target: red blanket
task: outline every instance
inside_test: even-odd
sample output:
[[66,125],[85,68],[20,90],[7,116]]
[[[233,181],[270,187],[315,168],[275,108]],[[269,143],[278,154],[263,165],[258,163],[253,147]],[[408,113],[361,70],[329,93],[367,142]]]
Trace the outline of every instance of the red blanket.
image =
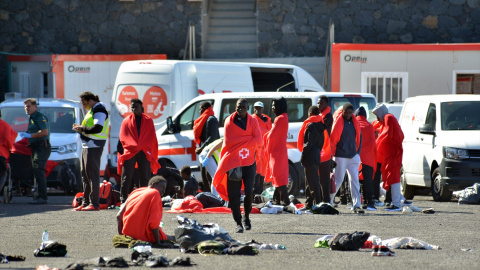
[[[192,196],[187,196],[181,203],[173,206],[171,210],[165,212],[168,213],[217,213],[222,214],[231,213],[231,209],[227,207],[215,207],[204,209],[202,203]],[[256,214],[261,212],[257,208],[253,207],[251,213]],[[241,207],[242,215],[244,212],[243,206]]]
[[257,120],[253,118],[250,114],[247,114],[247,127],[245,131],[234,123],[234,119],[237,115],[237,111],[226,118],[225,123],[225,131],[224,140],[221,153],[221,158],[216,172],[214,177],[213,184],[219,194],[223,199],[228,201],[227,182],[227,177],[226,173],[231,169],[241,166],[251,166],[255,161],[254,155],[257,145],[262,143],[261,132]]
[[158,144],[156,136],[156,133],[152,118],[142,113],[140,133],[140,137],[138,136],[136,123],[134,114],[127,116],[122,123],[119,135],[120,140],[124,149],[124,154],[119,156],[117,170],[118,174],[121,175],[123,165],[125,160],[128,160],[135,156],[138,152],[143,151],[150,164],[152,173],[156,174],[157,170],[161,167],[158,161]]
[[377,160],[376,162],[377,151],[374,128],[372,124],[370,124],[364,116],[357,116],[356,118],[358,121],[361,128],[362,138],[362,146],[360,156],[362,164],[367,165],[373,167],[375,172]]
[[131,192],[127,199],[123,219],[123,227],[122,234],[127,235],[137,240],[155,242],[155,238],[151,229],[159,228],[160,240],[166,240],[166,235],[159,226],[163,216],[163,208],[160,194],[156,189],[148,187],[138,188]]
[[331,108],[328,106],[321,112],[320,113],[321,118],[322,116],[322,120],[324,120],[327,114],[331,112]]
[[1,129],[0,136],[0,156],[2,156],[8,159],[10,155],[10,149],[12,149],[14,143],[17,136],[17,132],[10,127],[8,123],[1,119],[0,120],[0,131]]
[[378,150],[377,156],[382,165],[381,169],[383,182],[384,182],[383,186],[387,191],[390,185],[400,182],[400,172],[402,164],[403,147],[402,146],[404,135],[395,117],[391,114],[386,114],[383,123],[383,129],[377,139]]
[[[343,113],[343,108],[340,108],[335,112],[333,116],[334,120],[332,127],[331,136],[330,138],[332,155],[335,155],[336,151],[336,147],[341,137],[341,135],[343,131],[344,124]],[[357,151],[360,146],[360,137],[361,131],[360,126],[357,120],[354,116],[352,116],[352,120],[356,131],[356,135],[355,139],[357,148]]]
[[[303,152],[303,148],[305,131],[310,123],[313,123],[320,122],[324,123],[323,118],[321,115],[313,115],[306,119],[302,125],[302,127],[301,127],[298,135],[297,146],[300,152]],[[324,142],[323,147],[321,151],[321,162],[323,162],[328,161],[331,157],[331,153],[330,140],[327,129],[325,129],[324,134]]]
[[205,124],[209,117],[214,115],[213,109],[210,107],[209,106],[199,117],[199,118],[194,121],[193,131],[194,135],[194,140],[199,146],[201,143],[201,139],[200,139],[203,128]]
[[[265,176],[266,172],[267,161],[266,157],[264,153],[264,148],[263,144],[259,144],[256,149],[255,159],[256,165],[256,173]],[[255,114],[251,116],[256,119],[257,119],[261,132],[262,139],[263,137],[272,127],[272,125],[271,118],[264,114],[262,115],[267,118],[267,121],[265,122],[258,116]]]
[[265,181],[272,182],[274,187],[280,187],[288,184],[289,169],[287,148],[286,144],[287,140],[288,126],[288,117],[286,113],[283,113],[275,118],[272,129],[263,136],[265,150],[265,154],[268,160]]

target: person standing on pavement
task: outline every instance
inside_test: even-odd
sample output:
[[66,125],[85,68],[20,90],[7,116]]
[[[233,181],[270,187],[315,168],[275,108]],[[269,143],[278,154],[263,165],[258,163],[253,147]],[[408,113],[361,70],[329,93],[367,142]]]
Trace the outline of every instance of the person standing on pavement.
[[27,132],[22,132],[18,135],[23,138],[28,138],[32,153],[31,157],[34,176],[38,185],[38,194],[39,198],[30,204],[47,204],[48,202],[46,177],[45,172],[46,164],[51,152],[51,146],[49,140],[49,123],[47,117],[37,110],[37,103],[35,99],[31,98],[24,100],[25,113],[30,116]]
[[[11,128],[9,124],[2,119],[0,119],[0,131],[1,129],[0,136],[0,190],[2,190],[7,178],[7,161],[10,156],[10,151],[12,148],[14,143],[17,136],[17,132]],[[8,197],[3,199],[8,200]],[[1,118],[1,111],[0,116]]]
[[[263,144],[257,146],[255,155],[256,169],[255,181],[254,188],[254,194],[261,194],[263,191],[264,180],[266,171],[266,165],[267,161],[264,153],[265,151]],[[271,118],[263,113],[264,109],[264,105],[261,101],[254,102],[254,114],[251,116],[258,121],[261,132],[262,138],[272,127]]]
[[108,113],[104,104],[100,101],[98,96],[90,92],[86,91],[79,95],[84,109],[89,111],[88,112],[80,125],[74,123],[72,129],[80,133],[82,141],[82,155],[81,170],[84,195],[83,203],[78,207],[73,210],[77,211],[94,211],[99,210],[100,168],[100,163],[103,150],[108,136],[109,122]]
[[322,202],[330,203],[330,179],[321,179],[319,176],[319,165],[321,161],[321,152],[325,143],[329,140],[328,132],[319,113],[319,108],[316,106],[311,106],[308,111],[309,116],[303,123],[298,136],[297,147],[301,153],[301,163],[304,167],[306,184],[306,189],[305,193],[306,197],[305,206],[299,210],[301,211],[310,210],[313,206]]
[[[241,233],[251,229],[251,221],[249,217],[252,208],[253,196],[253,186],[256,169],[255,162],[255,152],[257,145],[262,143],[261,132],[257,120],[247,113],[249,108],[247,100],[242,98],[236,102],[236,111],[225,119],[225,129],[224,140],[221,153],[221,158],[216,173],[214,177],[213,184],[221,197],[229,203],[236,226],[236,232]],[[244,203],[244,217],[242,218],[240,207],[242,183],[243,183],[245,192]]]
[[[403,197],[401,193],[400,180],[400,173],[402,164],[403,148],[402,144],[404,137],[404,135],[396,119],[393,115],[388,113],[387,107],[383,104],[377,104],[373,111],[379,121],[383,123],[383,128],[377,139],[378,150],[378,159],[381,164],[381,170],[384,190],[391,190],[392,201],[390,206],[384,209],[388,211],[401,211],[401,205]],[[404,204],[412,204],[409,202],[404,202]]]
[[321,95],[317,101],[317,105],[320,111],[320,116],[322,117],[324,125],[327,127],[328,134],[330,135],[331,133],[333,122],[333,118],[329,104],[329,100],[327,96],[323,95]]
[[[201,154],[202,150],[208,145],[214,141],[220,138],[219,129],[219,124],[217,119],[214,115],[214,113],[209,102],[205,101],[206,102],[201,103],[199,110],[200,110],[200,116],[194,122],[193,131],[194,135],[194,139],[198,146],[195,151],[197,155]],[[200,166],[204,191],[210,191],[210,187],[212,183],[212,176],[208,172],[204,166]]]
[[335,159],[336,164],[335,173],[335,180],[336,190],[331,195],[331,201],[333,201],[334,197],[343,181],[346,172],[348,172],[348,176],[352,199],[352,211],[356,213],[365,213],[361,206],[359,180],[359,172],[358,172],[361,160],[359,154],[361,150],[362,141],[361,136],[361,129],[357,119],[353,115],[353,105],[349,103],[345,103],[342,108],[336,111],[334,117],[334,121],[332,126],[331,141],[331,145],[332,153]]
[[130,192],[130,188],[133,178],[136,164],[138,165],[139,181],[139,187],[146,187],[152,174],[156,174],[161,165],[158,162],[158,146],[153,119],[143,113],[143,103],[139,98],[133,98],[130,105],[132,113],[123,120],[120,130],[119,137],[123,150],[123,154],[119,156],[117,169],[120,176],[121,174],[121,203],[125,202]]
[[287,102],[285,98],[281,97],[273,100],[272,105],[272,110],[276,115],[272,128],[263,136],[263,140],[265,149],[265,153],[267,160],[267,167],[265,181],[271,182],[275,188],[273,196],[273,204],[286,206],[290,204],[290,201],[287,188],[289,175],[289,168],[287,148],[286,143],[287,141],[288,127]]
[[367,116],[365,108],[362,106],[355,111],[356,118],[359,123],[361,129],[362,137],[362,150],[360,154],[361,162],[362,165],[361,170],[361,176],[363,179],[363,190],[363,204],[365,204],[361,207],[370,211],[376,211],[375,203],[373,199],[373,177],[377,161],[376,162],[377,150],[375,137],[375,133],[373,125],[369,123],[366,117]]
[[[333,115],[332,115],[328,97],[324,95],[321,95],[318,100],[317,105],[320,111],[320,115],[327,130],[329,139],[325,141],[321,154],[321,161],[319,167],[319,175],[321,183],[324,183],[324,181],[330,180],[332,169],[332,154],[331,150],[330,139],[333,122]],[[328,194],[327,198],[325,194],[326,188],[322,190],[322,194],[324,194],[323,201],[327,200],[329,203],[330,199],[330,194]],[[328,192],[329,193],[332,191],[332,186],[329,187]]]

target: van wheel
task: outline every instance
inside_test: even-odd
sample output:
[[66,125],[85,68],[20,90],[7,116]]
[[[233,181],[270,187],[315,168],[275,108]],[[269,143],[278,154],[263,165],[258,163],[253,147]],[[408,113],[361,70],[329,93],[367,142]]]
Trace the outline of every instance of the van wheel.
[[406,198],[404,199],[410,200],[414,197],[416,190],[413,186],[407,184],[406,178],[405,175],[403,168],[401,170],[401,178],[400,176],[401,184],[401,189],[402,195]]
[[452,195],[452,191],[451,191],[444,185],[444,181],[442,180],[442,176],[440,172],[440,168],[436,168],[433,172],[432,177],[432,195],[434,200],[438,202],[443,201],[448,201],[451,199]]
[[297,196],[299,191],[298,186],[299,188],[298,182],[299,184],[298,175],[295,168],[292,163],[289,163],[289,177],[287,186],[288,192],[288,193],[292,195]]

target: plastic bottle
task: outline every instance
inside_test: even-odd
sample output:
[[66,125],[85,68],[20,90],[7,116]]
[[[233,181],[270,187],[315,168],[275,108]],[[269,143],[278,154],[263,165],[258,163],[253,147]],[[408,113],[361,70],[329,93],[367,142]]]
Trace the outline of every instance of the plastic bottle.
[[42,235],[42,247],[45,247],[47,241],[49,241],[49,235],[47,231],[48,230],[44,230],[44,231]]
[[280,250],[284,250],[287,248],[284,246],[279,244],[275,244],[275,249]]
[[44,230],[43,234],[42,235],[42,243],[46,243],[49,239],[49,235],[47,231],[48,230]]

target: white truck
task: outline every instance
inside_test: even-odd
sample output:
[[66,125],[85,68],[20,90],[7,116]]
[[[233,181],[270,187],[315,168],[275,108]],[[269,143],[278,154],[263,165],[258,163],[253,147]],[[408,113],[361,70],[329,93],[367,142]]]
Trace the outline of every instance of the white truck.
[[452,190],[465,188],[480,181],[480,95],[463,94],[461,95],[428,95],[406,98],[399,121],[399,123],[404,133],[401,181],[402,192],[405,198],[412,199],[416,193],[417,189],[424,188],[431,188],[432,194],[435,201],[448,201],[452,198]]
[[292,65],[280,64],[192,61],[164,60],[140,60],[124,62],[119,68],[114,87],[111,102],[110,120],[111,128],[109,144],[109,152],[107,168],[105,172],[107,180],[110,176],[115,177],[117,162],[116,152],[120,127],[123,120],[130,112],[129,106],[131,98],[140,98],[143,102],[145,113],[153,118],[156,129],[160,128],[165,122],[167,116],[172,115],[194,98],[200,95],[211,93],[249,92],[304,92],[308,91],[323,92],[325,91],[312,76],[300,67]]

